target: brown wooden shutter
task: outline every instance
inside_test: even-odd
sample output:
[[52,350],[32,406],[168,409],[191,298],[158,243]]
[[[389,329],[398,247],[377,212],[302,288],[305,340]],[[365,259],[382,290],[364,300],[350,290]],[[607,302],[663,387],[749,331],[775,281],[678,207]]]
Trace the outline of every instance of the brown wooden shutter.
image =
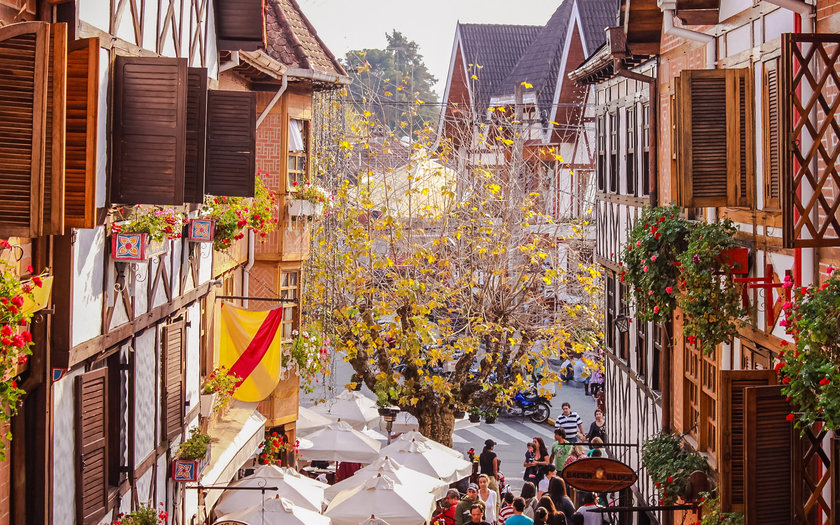
[[677,130],[678,182],[680,206],[687,207],[748,206],[753,202],[754,161],[753,140],[750,130],[753,121],[751,78],[747,69],[728,69],[724,70],[686,70],[681,73],[677,96]]
[[187,60],[175,58],[118,56],[114,64],[112,166],[110,198],[113,203],[136,204],[181,205],[184,201],[184,174],[186,142],[186,110]]
[[49,54],[49,25],[41,22],[30,22],[0,27],[0,163],[3,173],[0,183],[0,237],[16,236],[37,237],[42,231],[42,203],[48,58]]
[[60,235],[64,233],[64,195],[66,114],[65,109],[66,99],[67,73],[66,69],[68,40],[67,35],[67,23],[50,24],[50,35],[45,143],[44,184],[42,207],[43,211],[43,235]]
[[163,434],[165,438],[171,439],[179,434],[183,426],[185,393],[183,380],[184,364],[183,350],[185,337],[185,324],[183,320],[166,325],[163,330],[162,348],[163,410]]
[[744,486],[745,482],[744,471],[744,439],[746,414],[745,409],[745,388],[755,386],[775,385],[776,375],[773,370],[720,370],[719,411],[718,421],[722,421],[719,449],[720,466],[719,475],[721,506],[725,512],[743,512],[744,504]]
[[763,161],[764,165],[764,208],[780,208],[780,189],[781,185],[780,174],[781,141],[780,132],[778,65],[778,59],[764,62],[763,78],[764,82],[763,99],[764,121],[763,133],[764,137],[763,143],[764,149]]
[[65,158],[65,227],[92,228],[96,226],[96,194],[98,104],[99,70],[99,38],[88,38],[70,42],[67,63],[66,141]]
[[184,202],[197,203],[202,203],[204,192],[204,171],[206,127],[207,95],[207,68],[188,68],[186,135],[185,183],[184,194]]
[[107,396],[108,388],[108,368],[103,368],[98,370],[78,376],[76,380],[76,442],[77,446],[76,507],[77,523],[83,524],[95,522],[104,515],[107,506],[108,442]]
[[205,190],[207,194],[231,196],[253,197],[255,189],[256,149],[256,93],[240,91],[227,91],[211,90],[208,94],[207,119],[207,147],[205,171],[206,175]]
[[788,525],[793,522],[793,510],[791,505],[792,483],[792,456],[794,433],[793,424],[785,419],[791,408],[781,392],[781,386],[759,386],[745,388],[746,421],[744,437],[745,443],[745,525]]
[[216,24],[217,46],[219,50],[238,50],[253,51],[265,47],[265,27],[264,0],[215,0],[214,5],[216,16]]

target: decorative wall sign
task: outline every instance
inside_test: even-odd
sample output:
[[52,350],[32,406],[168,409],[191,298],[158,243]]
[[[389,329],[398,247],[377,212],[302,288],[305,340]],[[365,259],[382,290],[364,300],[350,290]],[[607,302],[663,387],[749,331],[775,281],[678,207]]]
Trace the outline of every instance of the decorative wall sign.
[[111,258],[120,261],[139,261],[146,260],[155,255],[163,254],[166,250],[166,241],[155,242],[150,239],[149,235],[145,233],[117,232],[112,234]]
[[637,475],[628,465],[616,460],[605,458],[589,458],[576,461],[565,467],[562,472],[562,476],[569,484],[578,489],[591,492],[616,492],[632,486],[637,480]]
[[211,219],[190,219],[188,223],[188,240],[194,242],[212,242],[214,239],[215,221]]
[[196,460],[186,460],[174,459],[172,463],[172,479],[177,482],[193,482],[198,481],[205,468],[209,464],[211,455],[210,450],[208,446],[208,451],[204,458]]

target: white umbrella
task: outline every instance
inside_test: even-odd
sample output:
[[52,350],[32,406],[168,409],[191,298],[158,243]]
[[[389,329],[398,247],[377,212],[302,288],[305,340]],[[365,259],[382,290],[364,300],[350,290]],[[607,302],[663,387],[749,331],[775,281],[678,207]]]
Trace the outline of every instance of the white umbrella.
[[354,428],[361,430],[369,423],[379,418],[378,410],[375,406],[375,401],[365,396],[359,392],[346,390],[336,397],[326,402],[326,404],[316,406],[314,410],[320,414],[340,419],[348,423]]
[[383,520],[377,518],[373,515],[370,515],[372,516],[368,519],[360,523],[360,525],[389,525],[388,523]]
[[378,457],[381,446],[379,442],[354,429],[344,421],[338,421],[308,436],[313,446],[304,450],[300,450],[300,456],[307,460],[342,461],[364,463],[370,463]]
[[[266,499],[272,499],[278,496],[289,500],[297,506],[317,512],[321,511],[324,498],[324,491],[328,485],[301,475],[292,469],[279,467],[272,465],[262,465],[255,470],[254,474],[232,483],[228,487],[264,487],[277,486],[277,490],[266,491],[265,495]],[[249,507],[261,504],[263,500],[263,492],[256,490],[226,490],[219,499],[214,508],[215,513],[219,515],[231,513]]]
[[381,475],[386,476],[399,484],[411,487],[420,492],[431,492],[436,499],[442,499],[447,492],[448,484],[438,479],[402,466],[388,457],[380,457],[371,464],[357,471],[354,475],[327,488],[324,494],[325,499],[332,500],[342,491],[354,488],[370,479]]
[[[404,411],[401,411],[397,413],[395,420],[392,424],[392,432],[404,432],[414,430],[416,431],[419,427],[419,422],[416,417],[409,413]],[[387,431],[387,423],[384,418],[380,418],[379,429],[383,431]]]
[[459,458],[463,458],[464,457],[462,453],[456,450],[441,444],[429,438],[414,430],[410,430],[401,434],[390,446],[384,448],[379,452],[382,454],[395,449],[399,446],[398,441],[416,441],[421,442],[433,449],[438,450]]
[[238,521],[258,525],[315,525],[330,525],[331,521],[328,517],[323,516],[316,512],[296,506],[289,500],[285,498],[270,498],[264,505],[258,504],[223,516],[217,521]]
[[472,464],[464,459],[458,458],[436,449],[431,448],[422,442],[414,441],[398,440],[395,448],[387,447],[387,454],[392,459],[403,466],[440,479],[448,483],[456,482],[472,474]]
[[375,430],[366,428],[366,429],[360,431],[365,435],[382,443],[383,446],[386,441],[387,443],[387,436]]
[[308,408],[302,407],[298,407],[298,418],[296,424],[296,432],[299,434],[306,434],[322,428],[335,421],[336,418],[332,418]]
[[373,515],[384,520],[391,525],[423,525],[429,521],[435,507],[434,495],[427,493],[423,494],[408,486],[398,484],[386,476],[379,476],[369,479],[364,484],[340,493],[332,500],[324,514],[332,519],[332,525],[356,525]]

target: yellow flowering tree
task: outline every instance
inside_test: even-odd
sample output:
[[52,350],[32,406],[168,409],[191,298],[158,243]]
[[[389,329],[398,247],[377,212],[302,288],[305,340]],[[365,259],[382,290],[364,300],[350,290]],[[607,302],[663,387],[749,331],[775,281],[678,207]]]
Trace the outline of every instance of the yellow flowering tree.
[[[334,137],[335,148],[316,147],[316,170],[336,194],[335,205],[313,233],[313,244],[305,278],[303,322],[321,329],[367,387],[418,418],[420,432],[440,442],[451,444],[455,410],[471,407],[500,407],[516,392],[530,386],[533,373],[541,371],[543,384],[557,379],[544,365],[548,356],[559,356],[572,347],[579,351],[595,346],[601,337],[600,276],[592,260],[591,227],[585,220],[556,220],[542,210],[548,208],[540,183],[513,176],[519,172],[515,153],[504,165],[465,167],[447,139],[436,144],[430,126],[407,140],[382,131],[370,111],[348,124],[345,134]],[[518,145],[516,126],[508,122],[509,130],[490,140],[503,153]]]

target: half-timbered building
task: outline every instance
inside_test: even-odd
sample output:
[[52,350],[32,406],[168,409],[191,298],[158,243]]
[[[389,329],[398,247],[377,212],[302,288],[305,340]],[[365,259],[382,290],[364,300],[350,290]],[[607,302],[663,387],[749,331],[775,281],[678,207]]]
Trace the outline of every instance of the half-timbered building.
[[312,93],[345,85],[349,81],[294,0],[189,1],[83,0],[38,4],[30,0],[0,1],[0,160],[3,165],[0,192],[0,235],[14,246],[0,255],[15,265],[21,275],[50,273],[54,282],[50,303],[33,317],[34,354],[17,379],[27,393],[10,425],[13,436],[7,460],[0,467],[0,523],[105,523],[145,502],[169,512],[169,523],[203,523],[219,492],[201,492],[171,479],[171,459],[191,428],[199,425],[212,436],[210,462],[199,481],[206,484],[227,483],[253,455],[267,428],[285,425],[293,439],[299,379],[291,373],[276,387],[277,402],[235,403],[228,412],[211,420],[199,410],[199,390],[205,376],[218,365],[219,297],[252,308],[284,306],[287,310],[281,336],[288,340],[298,317],[301,260],[306,256],[306,217],[291,217],[281,197],[278,232],[269,239],[244,238],[227,251],[214,251],[211,245],[179,239],[165,241],[164,253],[136,262],[115,261],[112,243],[113,206],[168,205],[195,218],[206,195],[252,197],[258,171],[271,189],[284,194],[308,173]]
[[[773,368],[786,335],[780,323],[781,306],[788,298],[782,283],[788,275],[797,286],[819,283],[827,266],[836,264],[837,233],[834,178],[837,137],[835,100],[837,91],[837,2],[651,1],[621,2],[618,26],[609,29],[607,43],[570,75],[579,82],[595,85],[597,94],[598,258],[607,272],[606,292],[607,406],[611,425],[610,440],[639,444],[660,429],[681,433],[688,445],[708,458],[724,511],[744,512],[746,523],[822,523],[836,514],[836,480],[832,480],[834,443],[819,426],[800,435],[785,418],[791,409],[781,394]],[[749,314],[735,337],[706,354],[683,337],[681,310],[664,326],[640,326],[617,275],[619,253],[642,205],[665,205],[676,202],[688,220],[709,221],[725,217],[737,223],[737,242],[749,250],[748,273],[738,278]],[[648,478],[642,474],[634,492],[639,505],[655,503]],[[635,513],[635,521],[672,520],[673,513]],[[638,457],[631,452],[625,456],[637,465]]]

